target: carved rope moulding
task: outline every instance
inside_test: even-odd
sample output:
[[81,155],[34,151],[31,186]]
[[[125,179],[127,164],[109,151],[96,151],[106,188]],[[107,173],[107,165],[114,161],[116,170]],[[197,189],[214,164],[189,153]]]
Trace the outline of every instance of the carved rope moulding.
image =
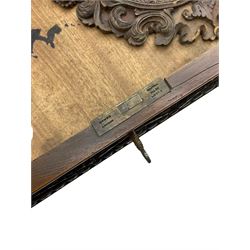
[[[219,14],[219,0],[77,0],[52,0],[56,3],[66,8],[77,6],[76,11],[78,18],[84,25],[95,26],[105,32],[112,32],[118,37],[122,37],[126,39],[129,44],[138,46],[144,44],[151,33],[156,33],[155,45],[169,45],[176,35],[179,35],[179,39],[182,44],[187,43],[193,43],[200,35],[204,41],[208,40],[212,41],[218,38],[219,34],[218,22]],[[190,27],[188,23],[195,19],[203,19],[206,23],[200,25],[192,37]],[[183,21],[176,23],[175,17],[175,13],[179,8],[191,3],[191,10],[185,9],[182,13]],[[213,32],[209,32],[209,27],[212,28]]]

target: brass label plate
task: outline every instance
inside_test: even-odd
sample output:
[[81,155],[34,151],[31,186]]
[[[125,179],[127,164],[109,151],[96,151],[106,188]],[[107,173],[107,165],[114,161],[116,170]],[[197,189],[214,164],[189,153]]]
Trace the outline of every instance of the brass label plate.
[[157,79],[141,90],[137,92],[126,100],[98,117],[94,120],[91,123],[93,127],[99,136],[101,136],[114,128],[129,118],[154,102],[171,91],[170,87],[169,87],[165,81],[161,79]]

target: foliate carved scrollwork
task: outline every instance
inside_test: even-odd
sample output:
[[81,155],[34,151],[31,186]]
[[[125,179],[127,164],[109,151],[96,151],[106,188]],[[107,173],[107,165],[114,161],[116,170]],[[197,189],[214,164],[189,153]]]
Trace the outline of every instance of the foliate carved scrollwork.
[[[118,37],[123,37],[132,45],[144,45],[150,33],[155,33],[156,37],[155,41],[156,45],[169,45],[177,34],[181,43],[191,43],[201,36],[203,40],[214,40],[218,38],[219,34],[218,24],[219,10],[219,0],[77,0],[53,0],[54,2],[59,4],[63,7],[72,7],[77,6],[77,15],[79,19],[84,25],[95,26],[105,32],[112,32]],[[199,26],[194,36],[190,37],[189,35],[191,31],[188,23],[195,19],[202,19],[206,21],[206,23]],[[179,8],[189,4],[191,4],[191,10],[185,9],[182,14],[183,20],[187,22],[176,22],[174,14]],[[212,26],[213,32],[208,32],[209,26]]]

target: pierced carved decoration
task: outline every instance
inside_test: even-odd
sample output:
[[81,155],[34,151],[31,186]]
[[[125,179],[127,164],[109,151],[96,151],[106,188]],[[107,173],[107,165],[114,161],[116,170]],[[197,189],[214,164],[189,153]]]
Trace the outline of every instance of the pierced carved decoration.
[[[179,34],[179,39],[181,43],[193,43],[200,35],[204,41],[208,40],[212,41],[218,38],[219,34],[218,22],[219,12],[219,0],[77,0],[52,0],[64,7],[73,7],[77,5],[77,15],[79,19],[84,25],[95,26],[105,32],[113,32],[116,36],[125,38],[129,44],[138,46],[144,44],[151,33],[156,33],[155,45],[169,45],[175,36]],[[183,22],[176,23],[174,14],[179,8],[191,3],[191,10],[185,9],[182,14]],[[201,19],[205,20],[205,24],[200,25],[192,37],[191,30],[188,23],[195,19]],[[213,32],[208,31],[212,26]]]

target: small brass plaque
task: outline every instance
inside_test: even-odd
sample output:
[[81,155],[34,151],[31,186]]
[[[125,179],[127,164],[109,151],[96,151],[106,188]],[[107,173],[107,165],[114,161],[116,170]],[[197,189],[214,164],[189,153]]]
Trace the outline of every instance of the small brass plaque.
[[171,91],[169,87],[165,81],[161,79],[157,79],[151,83],[143,89],[139,91],[130,97],[125,101],[119,104],[113,108],[98,117],[91,123],[98,135],[101,136],[114,128],[144,108],[148,106],[158,99],[165,95]]

